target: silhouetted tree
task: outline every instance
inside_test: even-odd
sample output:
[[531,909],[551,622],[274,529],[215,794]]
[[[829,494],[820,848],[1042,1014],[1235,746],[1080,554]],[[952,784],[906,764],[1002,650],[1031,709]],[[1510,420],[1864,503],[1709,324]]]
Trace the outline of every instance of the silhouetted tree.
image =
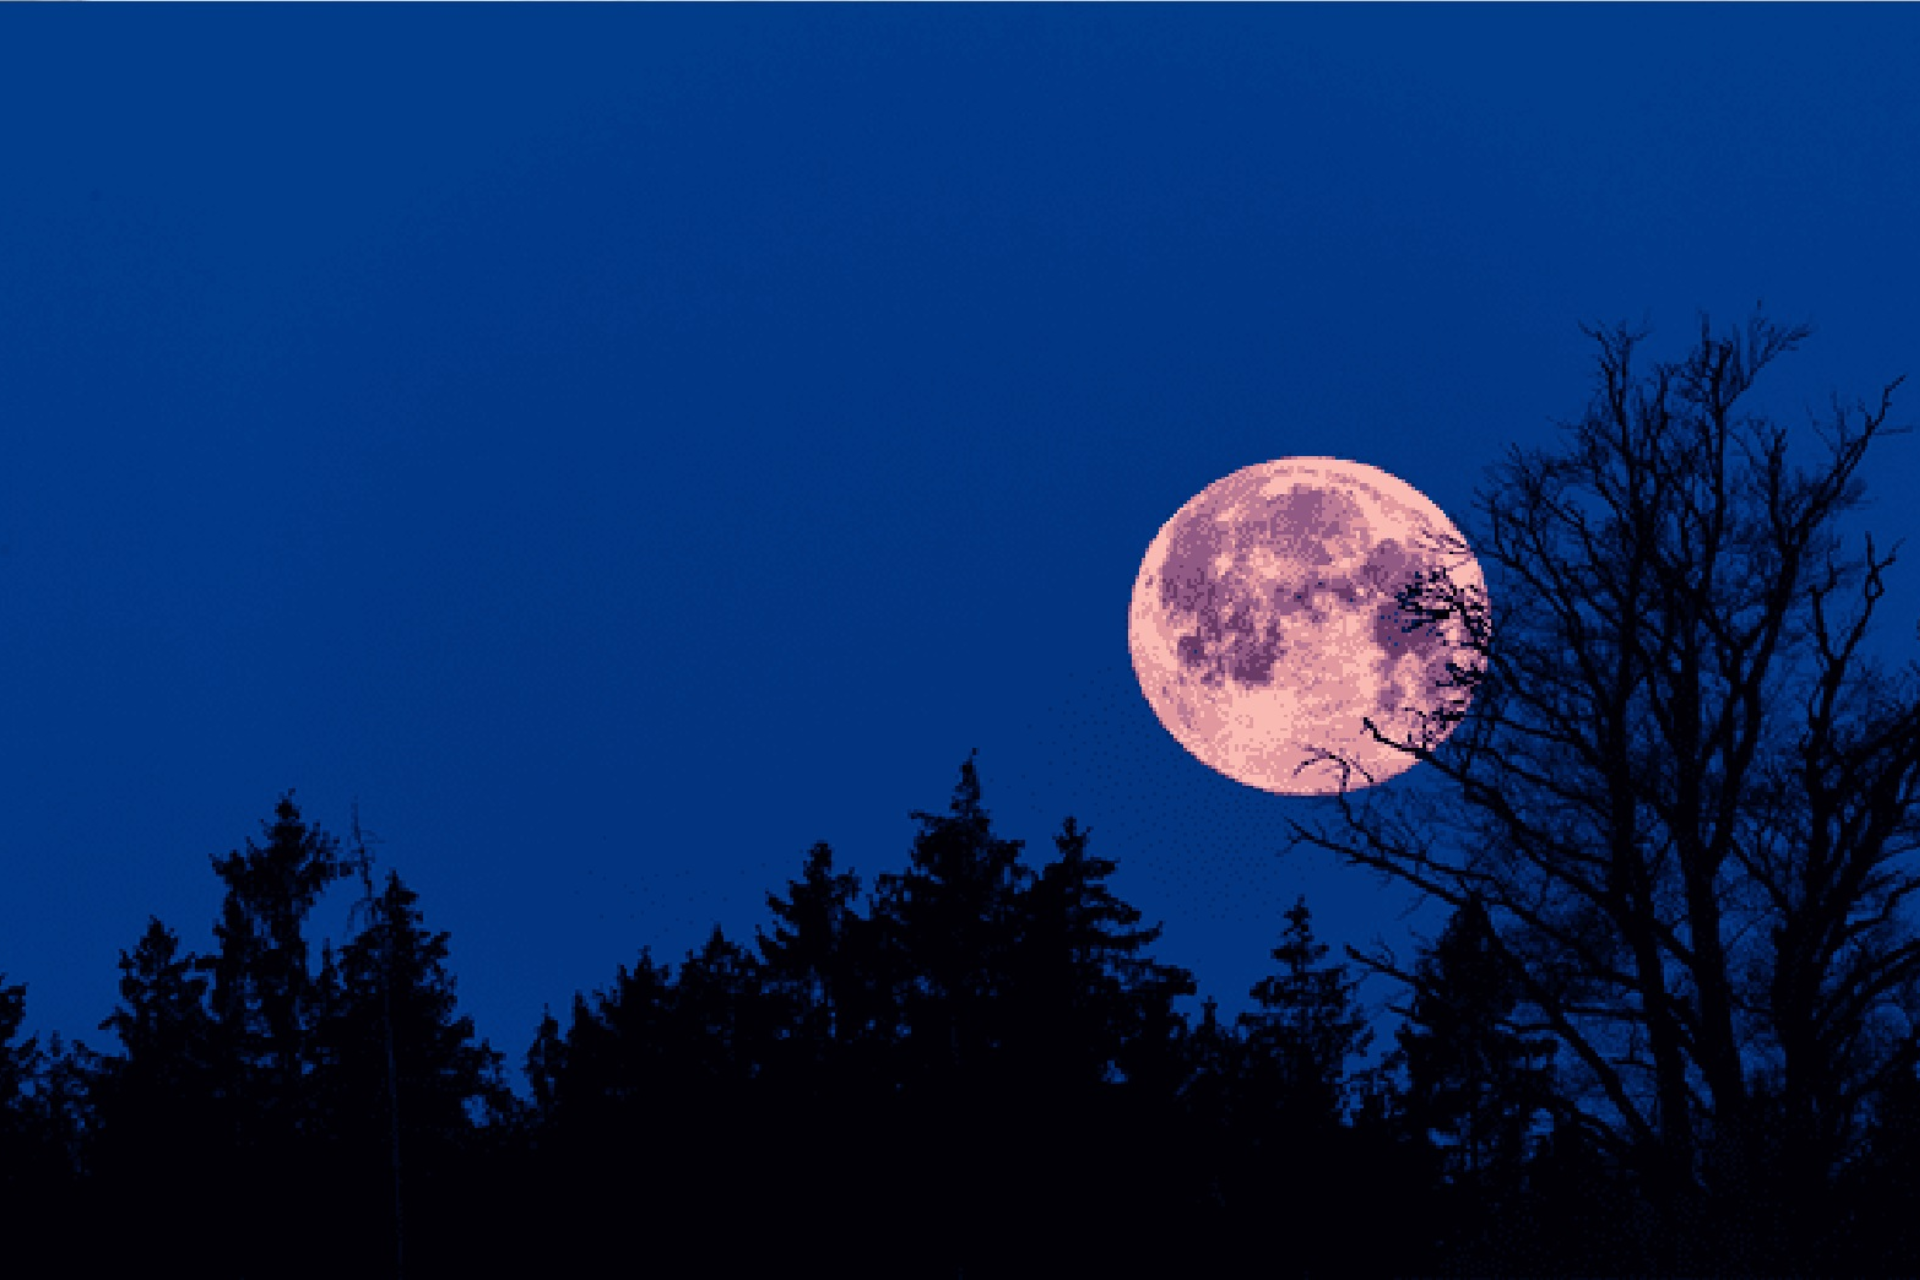
[[[1163,1160],[1179,1071],[1181,1021],[1172,1002],[1195,989],[1190,975],[1147,954],[1161,929],[1140,927],[1141,913],[1118,897],[1107,882],[1117,864],[1088,853],[1088,832],[1068,817],[1054,840],[1058,857],[1022,880],[1013,897],[1008,948],[997,961],[996,1046],[989,1058],[972,1066],[977,1103],[987,1111],[976,1126],[1002,1153],[1000,1233],[1032,1239],[1041,1254],[1028,1259],[1036,1268],[1104,1270],[1142,1265],[1162,1246],[1163,1213],[1155,1203],[1172,1181]],[[1012,1266],[1004,1250],[989,1266]]]
[[205,1190],[221,1174],[220,1161],[230,1153],[218,1141],[224,1118],[217,1103],[222,1088],[213,1021],[207,1005],[208,985],[199,958],[182,950],[177,934],[153,917],[132,951],[120,952],[119,1004],[99,1025],[117,1035],[121,1052],[100,1056],[93,1065],[90,1090],[96,1134],[92,1147],[93,1194],[123,1227],[109,1243],[126,1247],[119,1264],[194,1257],[201,1252],[207,1227],[203,1213]]
[[0,978],[0,1204],[6,1204],[0,1223],[14,1230],[34,1228],[29,1217],[16,1213],[19,1201],[36,1201],[36,1180],[45,1177],[50,1168],[45,1134],[35,1112],[33,1089],[42,1061],[37,1038],[20,1035],[25,1014],[25,985],[19,983],[8,985]]
[[1327,962],[1329,948],[1315,937],[1304,896],[1286,912],[1282,938],[1271,954],[1279,967],[1250,988],[1257,1007],[1238,1017],[1237,1073],[1229,1093],[1232,1134],[1221,1156],[1227,1169],[1227,1231],[1243,1240],[1265,1222],[1291,1237],[1284,1274],[1316,1274],[1327,1268],[1352,1268],[1352,1241],[1336,1241],[1322,1228],[1343,1201],[1347,1189],[1335,1174],[1343,1163],[1348,1060],[1365,1052],[1373,1036],[1343,964]]
[[6,984],[0,974],[0,1118],[9,1126],[0,1132],[12,1134],[21,1127],[20,1117],[26,1113],[31,1085],[39,1064],[38,1038],[20,1036],[25,1014],[25,987],[24,983]]
[[289,1134],[299,1129],[309,1066],[314,989],[304,922],[321,895],[344,871],[335,839],[303,821],[289,791],[276,805],[274,821],[262,825],[267,842],[213,859],[213,867],[227,888],[215,932],[218,949],[209,964],[213,979],[211,1005],[221,1043],[237,1073],[251,1110],[273,1129]]
[[760,966],[752,952],[727,938],[717,923],[703,944],[689,952],[680,967],[674,990],[674,1020],[677,1042],[686,1048],[689,1068],[700,1079],[729,1085],[755,1080],[765,1071],[782,1028],[779,1002],[769,995]]
[[555,1107],[562,1120],[583,1128],[620,1113],[658,1107],[663,1096],[686,1069],[686,1063],[673,1060],[673,967],[653,960],[649,948],[644,948],[634,966],[618,966],[613,984],[591,999],[576,995],[565,1041],[564,1070],[556,1086]]
[[1349,1238],[1338,1269],[1349,1275],[1407,1276],[1436,1274],[1442,1261],[1441,1239],[1452,1215],[1444,1199],[1439,1155],[1410,1116],[1404,1054],[1395,1049],[1373,1066],[1354,1071],[1349,1080],[1351,1106],[1348,1129],[1338,1147],[1326,1180],[1352,1201],[1394,1205],[1393,1231]]
[[689,1133],[680,1093],[692,1069],[675,1036],[672,969],[643,948],[634,966],[619,965],[611,986],[592,995],[576,994],[564,1033],[556,1041],[544,1035],[536,1044],[543,1070],[548,1071],[546,1119],[534,1135],[536,1159],[527,1190],[546,1226],[541,1244],[543,1266],[588,1267],[603,1250],[610,1222],[621,1221],[646,1234],[652,1252],[677,1228],[660,1204]]
[[1409,1074],[1408,1116],[1426,1133],[1442,1141],[1451,1176],[1471,1181],[1498,1180],[1517,1185],[1537,1118],[1554,1094],[1550,1063],[1556,1048],[1550,1037],[1522,1035],[1511,1028],[1520,998],[1520,984],[1499,955],[1484,908],[1474,899],[1456,911],[1439,938],[1415,968],[1415,994],[1404,1027],[1396,1034]]
[[[463,1165],[477,1150],[476,1130],[482,1120],[503,1115],[509,1106],[498,1054],[477,1036],[471,1017],[458,1013],[448,933],[427,929],[415,892],[391,869],[362,929],[321,968],[314,1039],[319,1063],[315,1085],[336,1178],[366,1219],[391,1222],[394,1235],[412,1241],[403,1256],[423,1255],[425,1266],[448,1248],[447,1233],[461,1228],[465,1215],[453,1216]],[[401,1201],[390,1194],[397,1163]]]
[[152,918],[133,951],[120,953],[120,1003],[99,1026],[116,1034],[122,1047],[114,1074],[127,1082],[174,1094],[201,1088],[211,1067],[213,1024],[207,1006],[208,983],[198,957],[181,951],[179,937],[157,918]]
[[770,892],[765,899],[775,921],[772,931],[761,930],[758,935],[761,965],[769,989],[783,1004],[790,1071],[805,1066],[811,1074],[842,1063],[837,1049],[861,1036],[861,973],[854,935],[865,923],[858,910],[859,877],[834,871],[832,847],[820,841],[809,850],[800,879],[789,884],[786,898]]
[[1238,1237],[1231,1230],[1227,1213],[1240,1199],[1239,1177],[1247,1134],[1238,1123],[1244,1046],[1234,1027],[1221,1021],[1216,998],[1203,998],[1199,1018],[1180,1038],[1181,1081],[1170,1106],[1170,1130],[1163,1159],[1180,1174],[1165,1194],[1177,1228],[1184,1234],[1182,1272],[1211,1275],[1227,1268]]
[[907,1036],[906,1051],[915,1083],[936,1080],[943,1089],[958,1081],[980,1081],[991,1068],[989,1057],[1007,1038],[1011,960],[1021,924],[1021,896],[1033,875],[1020,859],[1024,842],[998,837],[981,802],[981,787],[972,757],[963,763],[948,815],[913,811],[922,828],[914,840],[907,871],[878,877],[873,911],[886,951],[880,962],[888,966]]
[[1070,816],[1054,839],[1058,855],[1027,886],[1019,902],[1019,936],[1012,962],[1019,976],[1011,991],[1025,1025],[1022,1033],[1031,1086],[1039,1086],[1043,1078],[1069,1087],[1123,1079],[1171,1092],[1178,1087],[1177,1044],[1181,1024],[1172,1002],[1196,991],[1190,972],[1152,959],[1145,951],[1161,936],[1161,926],[1140,928],[1141,911],[1116,897],[1107,882],[1118,864],[1087,853],[1089,834]]
[[55,1033],[43,1047],[39,1037],[22,1034],[26,1007],[26,985],[6,983],[0,975],[0,1237],[10,1262],[29,1267],[57,1256],[75,1222],[84,1222],[86,1205],[75,1202],[85,1118],[84,1050],[77,1054]]
[[[368,834],[361,827],[356,800],[350,822],[351,849],[348,860],[361,883],[362,896],[353,906],[352,917],[358,917],[363,931],[373,933],[378,964],[380,1033],[385,1062],[387,1127],[392,1197],[394,1268],[396,1280],[404,1280],[406,1268],[405,1173],[400,1119],[399,1072],[395,1044],[393,1009],[394,950],[392,921],[383,917],[381,897],[376,894],[373,881],[373,858]],[[329,946],[323,957],[321,989],[323,1027],[337,1023],[346,1008],[343,986]],[[328,1066],[338,1074],[340,1066],[336,1061]]]
[[1518,1205],[1537,1117],[1549,1106],[1554,1086],[1550,1064],[1555,1047],[1550,1037],[1523,1035],[1513,1029],[1521,988],[1498,951],[1485,910],[1476,899],[1455,911],[1444,931],[1415,967],[1415,994],[1397,1039],[1408,1077],[1404,1118],[1423,1140],[1436,1142],[1452,1189],[1449,1237],[1475,1251],[1475,1264],[1487,1268],[1525,1216]]
[[[1486,1273],[1494,1261],[1511,1262],[1517,1274],[1578,1276],[1658,1274],[1653,1262],[1661,1246],[1657,1236],[1658,1214],[1646,1196],[1644,1182],[1605,1145],[1594,1126],[1577,1120],[1571,1112],[1559,1111],[1532,1152],[1526,1170],[1527,1190],[1517,1209],[1492,1225],[1506,1231],[1512,1242],[1501,1259],[1489,1259],[1485,1247],[1467,1251],[1466,1274]],[[1442,1201],[1441,1222],[1450,1224],[1455,1205]],[[1855,1274],[1842,1266],[1834,1274]]]
[[1241,1043],[1234,1030],[1219,1021],[1217,1000],[1208,995],[1202,1002],[1201,1017],[1197,1026],[1192,1027],[1182,1041],[1184,1077],[1178,1093],[1183,1105],[1200,1126],[1224,1129],[1230,1123],[1231,1093],[1240,1073]]
[[919,824],[905,872],[878,876],[871,911],[876,937],[873,959],[876,989],[884,998],[875,1015],[904,1033],[889,1056],[898,1118],[890,1126],[895,1149],[882,1148],[878,1157],[916,1169],[910,1196],[904,1187],[887,1188],[888,1213],[944,1269],[988,1266],[1004,1252],[1005,1201],[971,1171],[984,1162],[1006,1159],[1014,1123],[1007,1092],[1017,1074],[1019,1021],[1014,993],[1024,894],[1034,874],[1022,861],[1023,842],[998,835],[982,802],[978,774],[972,757],[963,762],[948,813],[912,812]]
[[[1821,432],[1826,455],[1811,472],[1788,464],[1789,434],[1752,410],[1747,396],[1760,372],[1805,336],[1756,317],[1744,332],[1719,337],[1707,325],[1685,358],[1644,371],[1634,363],[1640,334],[1599,331],[1598,391],[1561,452],[1516,451],[1478,502],[1487,519],[1476,542],[1494,601],[1434,573],[1400,601],[1416,631],[1451,616],[1465,622],[1473,651],[1450,670],[1473,704],[1443,746],[1418,733],[1400,743],[1457,802],[1341,793],[1344,830],[1294,825],[1295,840],[1335,850],[1457,906],[1479,896],[1529,1012],[1524,1031],[1554,1036],[1569,1070],[1560,1115],[1635,1169],[1664,1218],[1665,1266],[1743,1268],[1788,1255],[1787,1223],[1818,1234],[1817,1206],[1888,1063],[1914,1035],[1890,1019],[1920,977],[1920,944],[1900,909],[1920,881],[1901,859],[1919,844],[1920,695],[1887,677],[1860,649],[1893,554],[1841,555],[1836,521],[1861,501],[1860,464],[1886,427],[1892,387],[1874,405],[1837,405]],[[1778,1086],[1764,1108],[1749,1087],[1749,1056],[1766,1058]],[[1778,1144],[1769,1155],[1765,1115],[1777,1117]]]
[[1890,1062],[1887,1080],[1877,1092],[1871,1114],[1863,1128],[1858,1154],[1836,1179],[1835,1198],[1844,1222],[1832,1260],[1834,1271],[1852,1275],[1901,1276],[1913,1274],[1915,1260],[1920,1258],[1920,1223],[1915,1220],[1913,1206],[1920,1197],[1920,1074],[1916,1073],[1920,1052],[1911,1050]]
[[527,1120],[536,1133],[547,1131],[553,1123],[555,1100],[565,1068],[566,1045],[557,1020],[548,1007],[543,1009],[542,1017],[523,1063],[523,1073],[529,1084],[532,1106]]
[[1339,1125],[1346,1115],[1347,1061],[1365,1053],[1373,1038],[1365,1011],[1357,1004],[1345,964],[1326,964],[1329,947],[1315,939],[1310,911],[1303,896],[1285,913],[1286,925],[1280,944],[1271,952],[1279,970],[1257,981],[1250,992],[1259,1007],[1239,1017],[1243,1038],[1243,1074],[1255,1094],[1275,1100],[1282,1123],[1292,1132],[1325,1131]]
[[276,804],[274,820],[263,824],[265,841],[211,860],[226,890],[214,931],[218,949],[204,964],[211,973],[210,1008],[213,1015],[221,1123],[209,1130],[204,1141],[221,1152],[208,1194],[223,1207],[222,1224],[207,1237],[218,1246],[200,1265],[223,1274],[244,1275],[263,1266],[289,1276],[324,1271],[324,1262],[306,1241],[319,1206],[321,1172],[315,1163],[315,986],[303,924],[325,889],[343,873],[335,839],[303,821],[290,791]]

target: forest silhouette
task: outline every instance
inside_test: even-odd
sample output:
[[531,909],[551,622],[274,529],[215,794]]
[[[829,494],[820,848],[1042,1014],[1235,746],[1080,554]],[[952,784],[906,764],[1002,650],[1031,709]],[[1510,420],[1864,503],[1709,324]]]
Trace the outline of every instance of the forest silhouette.
[[[1834,522],[1863,498],[1862,463],[1891,401],[1835,408],[1814,470],[1790,463],[1787,434],[1740,403],[1763,368],[1806,336],[1756,317],[1740,332],[1701,335],[1683,359],[1637,370],[1638,334],[1600,331],[1597,387],[1561,453],[1517,454],[1480,498],[1492,605],[1433,582],[1404,593],[1411,626],[1464,617],[1482,651],[1452,672],[1474,692],[1464,719],[1403,742],[1433,786],[1342,794],[1336,823],[1293,827],[1293,848],[1329,850],[1445,904],[1446,926],[1406,964],[1385,952],[1332,959],[1304,897],[1272,924],[1269,967],[1231,1023],[1157,947],[1160,932],[1110,887],[1117,863],[1069,816],[1043,861],[994,827],[970,756],[944,812],[922,812],[904,867],[865,884],[816,843],[748,940],[720,931],[674,962],[648,950],[538,1025],[514,1069],[457,1009],[450,938],[353,824],[342,839],[307,821],[288,792],[245,846],[210,862],[223,894],[208,955],[156,918],[121,956],[112,1050],[25,1035],[26,983],[0,979],[0,1225],[10,1273],[171,1270],[211,1277],[810,1274],[907,1280],[1045,1276],[1913,1275],[1920,1267],[1920,940],[1906,911],[1920,831],[1920,694],[1862,650],[1892,553],[1845,554]],[[1404,994],[1390,1050],[1377,1060],[1357,983],[1370,971]],[[352,895],[349,937],[316,948],[307,926],[317,902]]]

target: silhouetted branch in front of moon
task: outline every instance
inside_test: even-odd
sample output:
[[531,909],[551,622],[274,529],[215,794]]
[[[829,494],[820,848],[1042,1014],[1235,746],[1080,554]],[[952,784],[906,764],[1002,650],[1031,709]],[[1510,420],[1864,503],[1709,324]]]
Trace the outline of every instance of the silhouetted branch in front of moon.
[[1247,467],[1209,486],[1166,522],[1143,559],[1129,613],[1129,646],[1143,691],[1167,730],[1201,761],[1241,782],[1283,794],[1324,794],[1333,783],[1316,784],[1309,775],[1315,764],[1365,765],[1343,774],[1341,786],[1382,783],[1414,763],[1382,750],[1360,726],[1366,713],[1423,743],[1435,743],[1463,709],[1465,687],[1445,677],[1468,628],[1400,612],[1397,597],[1427,573],[1445,572],[1478,586],[1480,572],[1444,514],[1414,487],[1376,468],[1335,458],[1292,458]]
[[1351,787],[1352,774],[1357,772],[1366,779],[1366,786],[1376,785],[1377,780],[1374,775],[1357,762],[1331,750],[1324,746],[1317,745],[1307,748],[1307,757],[1292,773],[1297,777],[1316,764],[1333,764],[1340,772],[1340,791],[1344,792]]

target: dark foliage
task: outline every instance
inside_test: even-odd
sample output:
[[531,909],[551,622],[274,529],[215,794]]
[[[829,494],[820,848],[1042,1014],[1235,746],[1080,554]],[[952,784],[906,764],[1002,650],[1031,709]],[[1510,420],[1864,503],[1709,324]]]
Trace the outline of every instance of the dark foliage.
[[1524,1195],[1537,1126],[1553,1095],[1552,1039],[1522,1034],[1513,1027],[1522,989],[1497,949],[1484,907],[1472,898],[1455,913],[1429,953],[1416,965],[1414,996],[1396,1040],[1408,1077],[1403,1119],[1435,1153],[1453,1209],[1446,1215],[1443,1232],[1454,1256],[1478,1259],[1480,1270],[1492,1270],[1518,1255],[1529,1257],[1517,1238],[1532,1206]]

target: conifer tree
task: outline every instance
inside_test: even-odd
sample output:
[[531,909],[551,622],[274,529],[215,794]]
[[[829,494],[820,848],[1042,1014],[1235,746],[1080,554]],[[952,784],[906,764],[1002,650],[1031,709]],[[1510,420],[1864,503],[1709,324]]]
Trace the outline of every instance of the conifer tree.
[[1325,964],[1329,948],[1316,940],[1304,895],[1286,913],[1282,942],[1271,952],[1280,969],[1257,982],[1250,991],[1260,1008],[1239,1017],[1244,1037],[1247,1083],[1254,1093],[1275,1099],[1279,1114],[1290,1127],[1325,1129],[1341,1123],[1346,1109],[1346,1062],[1365,1052],[1372,1039],[1364,1011],[1357,1004],[1345,964]]
[[634,966],[619,965],[612,985],[589,996],[576,993],[564,1035],[542,1034],[535,1044],[542,1071],[548,1073],[547,1119],[536,1132],[537,1183],[531,1190],[546,1207],[549,1222],[541,1263],[549,1268],[584,1270],[604,1263],[604,1245],[616,1223],[622,1243],[645,1238],[649,1254],[663,1266],[685,1236],[686,1220],[672,1198],[683,1188],[689,1143],[709,1138],[688,1115],[686,1091],[697,1070],[677,1032],[673,967],[653,959],[650,948],[643,948]]
[[[401,1129],[412,1141],[450,1149],[459,1147],[473,1128],[475,1116],[491,1115],[503,1098],[499,1054],[478,1037],[471,1016],[458,1013],[456,981],[449,965],[450,934],[428,929],[416,893],[390,869],[366,927],[340,949],[325,1041],[343,1086],[361,1093],[355,1104],[378,1103],[371,1112],[385,1117],[387,1094],[398,1091]],[[388,1045],[394,1067],[393,1090],[388,1087]]]
[[704,1082],[735,1082],[749,1080],[764,1069],[776,1034],[775,1002],[766,995],[758,966],[751,952],[727,938],[717,923],[704,944],[690,953],[680,967],[673,998],[674,1039],[692,1072]]
[[1021,1033],[1016,989],[1023,897],[1033,872],[1021,862],[1022,842],[999,837],[983,804],[974,759],[964,760],[947,814],[912,812],[919,824],[905,872],[878,876],[872,910],[877,936],[876,987],[888,999],[876,1011],[880,1021],[902,1029],[897,1048],[890,1052],[893,1080],[883,1096],[893,1116],[876,1157],[902,1171],[884,1200],[906,1237],[920,1239],[950,1271],[997,1267],[1005,1256],[1003,1195],[969,1172],[989,1161],[1015,1164],[1026,1158],[1015,1100],[1023,1082],[1019,1055],[1008,1052]]
[[1358,1196],[1371,1194],[1366,1180],[1352,1178],[1352,1133],[1345,1127],[1349,1084],[1347,1061],[1364,1053],[1372,1037],[1344,965],[1326,962],[1329,948],[1315,939],[1307,901],[1302,896],[1287,913],[1280,943],[1271,951],[1278,969],[1252,985],[1256,1008],[1239,1016],[1241,1070],[1232,1091],[1232,1128],[1222,1150],[1225,1233],[1245,1237],[1264,1230],[1282,1231],[1290,1239],[1289,1266],[1294,1274],[1364,1274],[1353,1253],[1366,1243],[1335,1237],[1324,1225]]
[[1012,993],[1025,1019],[1023,1038],[1038,1079],[1083,1086],[1120,1078],[1173,1091],[1177,1086],[1175,1060],[1180,1021],[1171,1004],[1176,997],[1195,993],[1189,972],[1153,960],[1145,951],[1161,936],[1161,926],[1140,928],[1141,912],[1117,897],[1107,882],[1118,864],[1087,852],[1089,833],[1068,816],[1055,840],[1058,858],[1044,866],[1025,889],[1020,904],[1020,939],[1015,960],[1019,976]]
[[187,1257],[199,1250],[206,1225],[197,1203],[229,1151],[219,1141],[224,1125],[216,1103],[223,1082],[216,1056],[214,1023],[207,1004],[208,984],[199,958],[182,950],[176,933],[152,917],[133,950],[120,952],[119,1004],[99,1025],[118,1036],[120,1052],[98,1056],[91,1065],[89,1087],[95,1132],[92,1148],[94,1193],[128,1229],[116,1238],[145,1259]]
[[42,1137],[34,1114],[33,1088],[43,1061],[37,1037],[20,1035],[25,1015],[25,984],[6,984],[0,975],[0,1193],[16,1194],[44,1171]]
[[86,1206],[75,1199],[84,1133],[85,1086],[81,1068],[85,1051],[74,1053],[56,1032],[43,1047],[38,1036],[24,1035],[26,985],[6,983],[0,974],[0,1239],[5,1241],[9,1261],[55,1256],[54,1249],[65,1247],[73,1221],[87,1222]]
[[179,1091],[193,1075],[211,1070],[213,1023],[207,1005],[208,985],[200,958],[181,950],[179,937],[157,918],[152,918],[132,952],[121,952],[119,989],[121,1002],[99,1026],[115,1033],[123,1050],[119,1058],[124,1073],[142,1073],[163,1091]]
[[6,984],[0,974],[0,1121],[8,1126],[0,1132],[12,1133],[18,1124],[16,1117],[24,1116],[31,1086],[40,1058],[37,1037],[19,1038],[25,1015],[25,987],[24,983]]
[[1021,860],[1023,842],[994,834],[972,757],[963,763],[948,814],[913,811],[922,828],[914,840],[907,872],[878,877],[874,913],[881,929],[889,984],[898,996],[912,1074],[928,1079],[979,1082],[993,1052],[1005,1040],[1010,963],[1019,928],[1021,895],[1033,875]]
[[480,1122],[504,1115],[509,1105],[498,1053],[477,1036],[472,1018],[458,1012],[448,932],[428,930],[415,893],[390,869],[361,931],[328,957],[321,970],[315,1043],[324,1068],[317,1088],[337,1168],[362,1206],[386,1205],[375,1221],[392,1221],[392,1254],[404,1263],[419,1236],[432,1237],[436,1214],[443,1216],[458,1185],[461,1162],[476,1153]]
[[212,974],[212,1009],[221,1044],[232,1071],[235,1095],[267,1133],[285,1136],[298,1132],[304,1121],[306,1076],[311,1064],[314,987],[303,924],[324,890],[344,872],[335,839],[303,821],[290,791],[276,804],[274,821],[262,824],[266,841],[212,860],[226,890],[215,934],[219,948],[208,964]]
[[322,1272],[328,1264],[314,1249],[313,1222],[331,1211],[322,1168],[315,1162],[319,1146],[314,1071],[320,1065],[314,1038],[318,1012],[304,923],[325,890],[342,872],[335,839],[303,820],[290,791],[277,802],[273,820],[262,824],[265,840],[211,861],[226,890],[215,929],[216,951],[201,964],[211,973],[210,1003],[217,1068],[217,1121],[203,1137],[211,1167],[203,1194],[222,1209],[207,1235],[210,1253],[200,1265],[216,1274],[245,1277],[264,1268],[289,1277]]
[[1517,978],[1503,962],[1484,907],[1476,898],[1457,910],[1427,956],[1416,965],[1415,994],[1406,1023],[1396,1034],[1409,1074],[1408,1111],[1409,1121],[1442,1146],[1448,1171],[1456,1180],[1517,1186],[1536,1119],[1553,1098],[1553,1042],[1548,1037],[1523,1035],[1511,1025],[1522,991]]
[[1236,1029],[1220,1023],[1217,1000],[1210,995],[1203,1000],[1199,1023],[1188,1030],[1182,1041],[1183,1079],[1177,1093],[1184,1111],[1200,1131],[1224,1130],[1230,1122],[1233,1090],[1239,1076],[1242,1045]]
[[643,948],[635,966],[618,966],[613,984],[591,998],[576,993],[553,1088],[553,1107],[559,1131],[583,1138],[638,1124],[645,1111],[658,1105],[686,1066],[673,1057],[673,967],[653,960],[650,948]]
[[838,1058],[838,1048],[856,1037],[863,1003],[855,986],[859,974],[855,933],[865,924],[855,904],[861,887],[858,875],[834,871],[832,848],[824,841],[811,847],[800,879],[789,884],[786,898],[769,892],[766,902],[776,921],[771,932],[759,931],[757,941],[768,987],[781,1002],[787,1042],[787,1066],[814,1077]]
[[846,1202],[885,1205],[898,1188],[899,1164],[888,1149],[896,1127],[889,1111],[898,1037],[898,1005],[881,959],[881,925],[861,912],[859,876],[835,870],[831,847],[822,841],[809,850],[801,876],[787,885],[785,896],[767,895],[774,926],[759,933],[760,970],[775,1025],[756,1140],[765,1170],[789,1189],[767,1211],[772,1230],[859,1274],[843,1246],[830,1243],[826,1229]]
[[553,1122],[555,1099],[559,1080],[565,1069],[566,1045],[557,1020],[548,1007],[543,1009],[542,1017],[523,1063],[523,1074],[528,1082],[532,1103],[528,1119],[535,1133],[545,1132]]

